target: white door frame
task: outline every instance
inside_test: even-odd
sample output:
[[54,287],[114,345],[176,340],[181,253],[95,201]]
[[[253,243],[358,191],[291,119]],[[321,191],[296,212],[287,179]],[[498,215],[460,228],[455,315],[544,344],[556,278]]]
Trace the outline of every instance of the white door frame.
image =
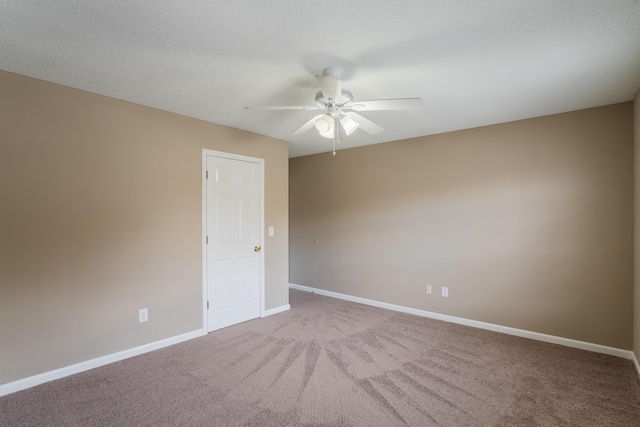
[[203,329],[207,334],[208,328],[208,316],[207,303],[208,299],[207,278],[207,245],[206,238],[207,212],[206,193],[207,179],[206,175],[207,167],[207,157],[211,156],[234,160],[245,161],[260,164],[260,188],[259,203],[260,245],[263,249],[259,252],[260,292],[260,317],[264,317],[265,309],[265,270],[264,255],[265,251],[264,226],[264,159],[223,152],[207,149],[203,149],[202,152],[202,225],[202,281],[203,297],[202,301],[203,313]]

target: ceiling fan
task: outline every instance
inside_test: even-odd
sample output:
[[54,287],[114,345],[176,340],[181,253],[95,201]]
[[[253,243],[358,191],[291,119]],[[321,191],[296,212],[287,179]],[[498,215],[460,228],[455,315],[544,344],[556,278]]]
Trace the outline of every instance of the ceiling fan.
[[314,106],[249,106],[244,109],[261,110],[318,110],[324,112],[315,116],[294,131],[291,135],[300,135],[315,127],[321,136],[333,139],[333,155],[335,155],[335,147],[339,140],[339,128],[343,129],[346,135],[350,135],[359,128],[370,134],[377,134],[384,129],[356,112],[364,111],[387,110],[411,110],[424,108],[424,101],[419,98],[386,99],[362,101],[354,101],[352,93],[342,88],[340,79],[344,71],[341,67],[332,67],[325,68],[322,75],[316,77],[321,90],[316,93]]

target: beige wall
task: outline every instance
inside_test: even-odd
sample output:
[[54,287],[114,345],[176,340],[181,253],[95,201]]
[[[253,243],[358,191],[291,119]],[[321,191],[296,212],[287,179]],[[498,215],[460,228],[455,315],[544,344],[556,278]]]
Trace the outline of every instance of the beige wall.
[[635,240],[634,263],[635,270],[634,279],[634,298],[633,347],[636,359],[640,360],[640,89],[636,95],[633,105],[634,127],[634,147],[635,169],[635,210],[634,214],[635,218],[635,227],[634,232]]
[[[273,237],[265,237],[266,309],[288,304],[288,148],[286,142],[0,71],[0,274],[0,384],[200,329],[202,325],[201,209],[201,165],[203,148],[265,158],[265,226],[274,226],[278,233]],[[137,323],[138,308],[149,308],[149,322]]]
[[[625,349],[632,349],[633,223],[633,144],[632,103],[626,103],[516,122],[341,151],[335,156],[323,154],[290,159],[290,282],[404,306]],[[450,298],[440,297],[440,286],[448,286]],[[434,295],[426,295],[425,286],[434,285]]]

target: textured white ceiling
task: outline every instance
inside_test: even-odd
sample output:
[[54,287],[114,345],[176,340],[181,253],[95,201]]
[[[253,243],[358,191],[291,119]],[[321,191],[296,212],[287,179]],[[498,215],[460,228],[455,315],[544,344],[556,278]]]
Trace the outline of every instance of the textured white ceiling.
[[376,111],[361,114],[385,128],[385,132],[371,136],[360,130],[342,140],[340,149],[529,118],[631,100],[640,86],[640,0],[356,0],[342,1],[247,0],[223,1],[199,0],[0,0],[0,69],[29,76],[289,141],[290,157],[330,151],[332,142],[312,131],[293,138],[290,133],[316,113],[312,111],[244,111],[246,105],[312,105],[318,87],[314,76],[330,65],[344,67],[343,88],[352,91],[356,100],[387,98],[422,97],[428,107],[419,111]]

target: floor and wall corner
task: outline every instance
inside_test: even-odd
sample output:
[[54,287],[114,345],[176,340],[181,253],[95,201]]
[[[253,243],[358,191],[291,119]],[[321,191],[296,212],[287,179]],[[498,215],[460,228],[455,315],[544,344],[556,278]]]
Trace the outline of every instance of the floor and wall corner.
[[[595,351],[606,349],[635,361],[640,375],[640,257],[634,249],[640,242],[639,215],[640,185],[634,167],[640,163],[640,100],[534,119],[390,143],[289,160],[286,142],[181,116],[5,72],[0,72],[1,141],[0,146],[0,287],[0,395],[202,335],[201,219],[200,168],[202,148],[265,158],[265,222],[278,231],[265,242],[265,308],[272,314],[287,306],[289,282],[327,293],[466,321],[477,326],[488,325],[588,345]],[[138,323],[138,309],[148,308],[149,322]],[[439,288],[448,287],[450,297],[442,298]]]

